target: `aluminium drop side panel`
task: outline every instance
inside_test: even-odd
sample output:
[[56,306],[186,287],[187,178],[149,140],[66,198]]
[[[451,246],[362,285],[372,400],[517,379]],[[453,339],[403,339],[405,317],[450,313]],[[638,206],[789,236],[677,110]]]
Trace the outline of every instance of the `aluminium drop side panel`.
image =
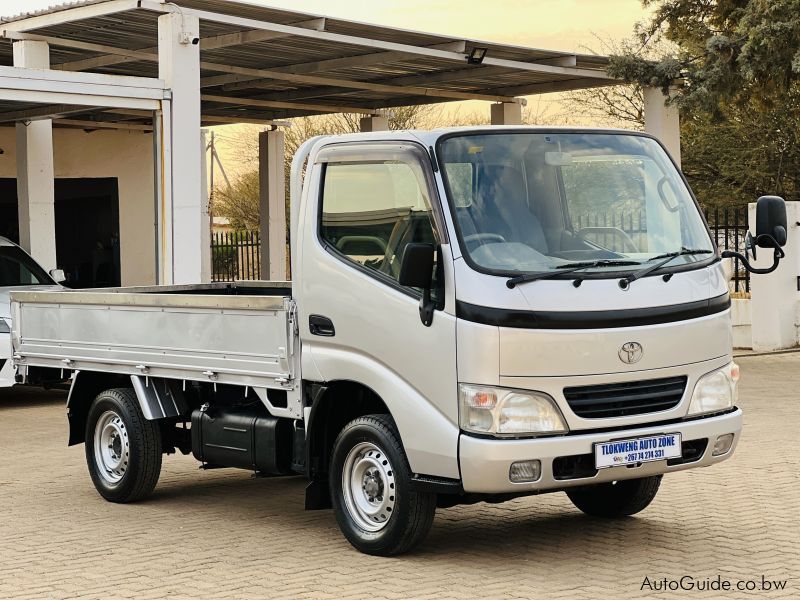
[[15,292],[12,297],[14,316],[13,344],[17,362],[22,365],[50,367],[210,382],[235,385],[289,390],[290,406],[295,395],[299,401],[299,386],[295,385],[299,346],[294,338],[294,323],[290,321],[293,304],[289,297],[113,292]]

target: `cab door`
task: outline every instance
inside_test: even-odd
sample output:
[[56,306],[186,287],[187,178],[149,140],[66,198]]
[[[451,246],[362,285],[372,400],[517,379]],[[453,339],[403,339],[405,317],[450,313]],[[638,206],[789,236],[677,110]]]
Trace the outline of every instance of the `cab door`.
[[[304,363],[304,376],[315,371],[323,381],[354,381],[371,389],[383,400],[393,415],[414,472],[457,479],[458,410],[456,372],[456,340],[452,260],[429,156],[423,147],[411,142],[337,144],[320,150],[311,169],[314,193],[307,193],[302,235],[302,250],[297,277],[303,352],[314,364]],[[434,293],[439,306],[429,327],[422,323],[419,309],[421,290],[401,286],[398,281],[405,247],[412,243],[430,243],[439,250]]]

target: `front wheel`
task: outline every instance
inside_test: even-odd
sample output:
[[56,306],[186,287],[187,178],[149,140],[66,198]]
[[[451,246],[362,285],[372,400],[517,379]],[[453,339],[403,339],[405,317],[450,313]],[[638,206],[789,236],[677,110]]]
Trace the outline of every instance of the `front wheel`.
[[156,422],[146,420],[142,413],[134,390],[129,388],[109,389],[98,395],[91,406],[88,415],[85,442],[86,458],[92,480],[98,492],[108,501],[119,503],[136,501],[150,494],[158,481],[162,463],[162,446],[160,430]]
[[412,549],[424,539],[431,527],[436,507],[436,494],[415,492],[411,490],[411,472],[394,423],[389,415],[369,415],[350,422],[341,431],[334,444],[329,476],[331,493],[336,519],[344,535],[355,548],[364,553],[382,556],[396,555]]
[[662,478],[661,474],[638,479],[623,480],[567,490],[567,495],[576,507],[585,513],[593,516],[609,518],[616,518],[629,516],[644,510],[654,499],[659,489]]

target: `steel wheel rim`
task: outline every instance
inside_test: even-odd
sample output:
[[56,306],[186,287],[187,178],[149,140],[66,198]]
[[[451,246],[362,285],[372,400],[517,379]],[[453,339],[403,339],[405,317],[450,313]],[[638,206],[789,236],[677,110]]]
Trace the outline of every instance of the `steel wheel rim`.
[[385,528],[390,521],[394,512],[396,495],[394,469],[384,451],[371,442],[361,442],[350,450],[345,460],[342,475],[342,486],[345,505],[349,514],[360,528],[370,532],[376,532]]
[[130,453],[129,435],[125,424],[119,415],[113,411],[105,411],[96,422],[94,438],[94,454],[97,470],[102,478],[108,483],[115,484],[122,480],[128,468]]

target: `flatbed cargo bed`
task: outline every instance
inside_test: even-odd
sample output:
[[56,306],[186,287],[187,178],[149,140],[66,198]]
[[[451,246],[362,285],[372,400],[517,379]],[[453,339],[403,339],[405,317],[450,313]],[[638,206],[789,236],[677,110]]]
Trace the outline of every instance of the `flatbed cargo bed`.
[[296,370],[294,357],[295,339],[294,307],[290,282],[248,282],[170,286],[117,288],[59,292],[12,292],[15,358],[20,368],[41,367],[91,371],[250,386],[256,388],[292,388]]

